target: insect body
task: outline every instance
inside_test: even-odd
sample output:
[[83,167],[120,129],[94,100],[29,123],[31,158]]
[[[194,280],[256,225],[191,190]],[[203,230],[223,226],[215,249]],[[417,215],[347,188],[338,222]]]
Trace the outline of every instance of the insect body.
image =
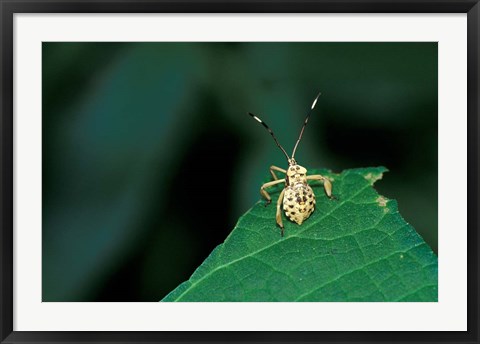
[[287,172],[283,202],[283,209],[287,217],[292,221],[300,225],[313,213],[316,201],[315,200],[315,196],[311,187],[307,184],[306,169],[298,165],[295,165],[288,168]]
[[[294,157],[295,153],[309,119],[310,115],[313,110],[320,95],[320,92],[315,99],[308,114],[307,114],[298,139],[293,150],[291,159],[284,149],[278,142],[273,132],[267,124],[251,113],[248,114],[263,125],[269,132],[277,145],[282,151],[287,159],[289,166],[286,170],[275,166],[270,166],[270,171],[274,180],[263,184],[260,190],[261,195],[267,200],[266,206],[271,203],[271,197],[265,189],[283,182],[285,186],[280,195],[277,202],[276,223],[281,229],[281,235],[284,236],[284,228],[280,209],[282,208],[288,218],[292,221],[300,225],[314,212],[316,202],[314,193],[307,180],[317,180],[322,181],[326,195],[332,199],[332,186],[329,179],[321,175],[313,175],[307,176],[307,170],[303,167],[297,164]],[[275,172],[280,172],[285,174],[285,178],[279,179]]]

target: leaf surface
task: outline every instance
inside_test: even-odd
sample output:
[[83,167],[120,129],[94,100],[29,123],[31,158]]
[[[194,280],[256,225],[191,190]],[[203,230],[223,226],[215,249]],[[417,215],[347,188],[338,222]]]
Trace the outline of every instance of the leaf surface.
[[397,203],[378,194],[372,186],[387,170],[383,167],[344,170],[340,175],[324,170],[310,170],[309,174],[322,174],[331,178],[335,199],[331,200],[324,195],[322,184],[318,182],[310,182],[316,195],[317,203],[315,212],[300,226],[287,220],[284,215],[285,237],[280,237],[280,231],[275,222],[276,202],[283,186],[271,188],[272,204],[266,208],[261,200],[242,216],[224,243],[218,246],[193,274],[189,280],[183,283],[161,301],[438,301],[437,280],[438,271],[437,258],[431,249],[398,212]]

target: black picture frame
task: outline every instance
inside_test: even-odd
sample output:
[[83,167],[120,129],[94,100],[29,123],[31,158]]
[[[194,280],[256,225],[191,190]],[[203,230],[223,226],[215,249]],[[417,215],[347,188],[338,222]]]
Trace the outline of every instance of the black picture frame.
[[[0,338],[1,343],[22,343],[33,342],[56,343],[113,342],[132,343],[217,341],[242,342],[414,342],[479,343],[478,325],[479,321],[478,283],[479,279],[478,195],[479,179],[478,171],[479,93],[480,71],[479,64],[480,38],[479,31],[480,5],[479,0],[319,0],[270,0],[232,1],[200,0],[174,1],[151,0],[83,1],[51,0],[30,1],[0,0],[1,34],[1,65],[0,73],[2,82],[1,99],[1,201],[0,214],[2,226],[1,233],[0,273],[1,277]],[[157,13],[308,13],[467,13],[468,69],[468,153],[468,319],[466,332],[266,332],[63,332],[47,331],[27,332],[13,331],[13,199],[14,158],[13,133],[13,16],[17,13]]]

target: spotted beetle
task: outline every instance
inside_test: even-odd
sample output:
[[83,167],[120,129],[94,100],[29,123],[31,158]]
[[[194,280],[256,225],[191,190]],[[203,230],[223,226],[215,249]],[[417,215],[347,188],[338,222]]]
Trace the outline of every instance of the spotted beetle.
[[[288,219],[300,225],[314,212],[316,202],[314,193],[307,180],[318,180],[323,182],[324,191],[329,198],[332,199],[332,185],[329,179],[321,175],[307,175],[307,169],[298,165],[294,157],[298,145],[302,138],[304,130],[313,111],[321,93],[319,93],[313,102],[301,129],[299,137],[294,147],[291,157],[289,157],[285,150],[278,142],[273,132],[267,124],[255,115],[249,112],[247,113],[266,128],[273,138],[276,144],[282,151],[286,157],[289,165],[287,169],[283,169],[272,165],[270,168],[270,172],[274,180],[263,184],[260,189],[260,193],[266,200],[266,206],[271,203],[271,197],[265,189],[284,182],[284,188],[280,194],[277,202],[276,221],[277,225],[281,228],[281,236],[284,236],[284,227],[281,212],[281,207],[283,204],[283,210]],[[279,179],[275,172],[285,173],[285,178]]]

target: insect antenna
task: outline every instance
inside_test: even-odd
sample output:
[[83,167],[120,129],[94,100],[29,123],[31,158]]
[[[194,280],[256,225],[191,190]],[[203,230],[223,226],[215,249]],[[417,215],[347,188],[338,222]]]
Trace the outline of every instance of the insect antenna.
[[308,113],[306,117],[303,125],[298,139],[294,147],[292,154],[292,159],[294,159],[294,156],[298,145],[302,138],[304,130],[308,122],[309,118],[315,107],[318,99],[321,94],[321,92],[319,92],[312,104],[311,108]]
[[259,118],[253,114],[249,112],[247,113],[266,128],[273,138],[276,144],[282,151],[285,155],[288,161],[290,159],[284,148],[280,145],[275,136],[273,132],[268,125]]

